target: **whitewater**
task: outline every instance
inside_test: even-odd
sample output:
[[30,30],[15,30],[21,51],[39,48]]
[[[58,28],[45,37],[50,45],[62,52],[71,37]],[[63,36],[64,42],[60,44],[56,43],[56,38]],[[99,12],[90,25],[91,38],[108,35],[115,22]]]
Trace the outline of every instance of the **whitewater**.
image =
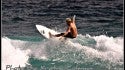
[[[79,34],[77,38],[73,39],[69,39],[65,41],[61,41],[54,39],[44,39],[40,41],[34,42],[36,41],[27,41],[16,39],[12,39],[8,37],[2,37],[2,70],[4,70],[6,69],[6,65],[13,65],[13,67],[20,66],[25,68],[27,65],[31,65],[33,66],[30,62],[30,58],[33,58],[37,60],[44,61],[48,61],[64,62],[73,64],[77,64],[82,66],[85,67],[88,65],[88,67],[93,67],[97,66],[101,68],[111,69],[118,68],[123,68],[123,47],[123,37],[110,37],[105,35],[93,36],[87,35],[83,35]],[[63,66],[66,68],[68,68],[68,66]],[[32,68],[35,70],[34,67]],[[71,67],[70,64],[69,67]],[[59,64],[58,62],[57,64]],[[39,68],[38,70],[40,70]]]

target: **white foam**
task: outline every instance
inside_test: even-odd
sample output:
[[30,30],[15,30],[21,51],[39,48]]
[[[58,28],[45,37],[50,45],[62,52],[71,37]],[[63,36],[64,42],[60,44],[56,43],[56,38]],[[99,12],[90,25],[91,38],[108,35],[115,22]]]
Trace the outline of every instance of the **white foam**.
[[86,52],[88,54],[86,55],[90,55],[93,59],[93,57],[98,57],[102,59],[103,60],[107,60],[114,63],[121,62],[119,61],[123,60],[123,38],[117,37],[118,38],[108,37],[104,35],[99,35],[101,36],[94,36],[90,38],[92,38],[96,41],[96,45],[95,45],[94,49],[92,49],[88,48]]
[[22,67],[24,67],[27,62],[27,61],[29,57],[26,55],[30,52],[28,50],[26,51],[20,50],[19,48],[15,48],[11,43],[11,40],[7,38],[2,38],[2,69],[5,70],[6,69],[6,65],[12,65],[14,67],[18,67],[20,65]]
[[[10,64],[19,65],[25,66],[25,62],[26,64],[29,56],[27,55],[33,55],[35,58],[45,60],[49,59],[65,61],[80,63],[91,62],[96,61],[97,58],[101,59],[103,61],[109,61],[111,64],[112,62],[118,64],[120,63],[123,64],[123,38],[119,37],[113,38],[114,37],[110,37],[103,35],[98,36],[94,36],[86,35],[88,36],[79,35],[77,38],[72,40],[68,42],[64,43],[61,42],[53,39],[54,40],[46,40],[39,42],[28,42],[18,40],[14,40],[6,38],[2,38],[2,65],[5,66],[6,64]],[[91,40],[95,40],[95,44],[89,45],[91,46],[82,44],[76,41],[79,41],[78,37],[79,38],[84,41],[81,41],[82,43],[85,42],[85,44],[88,42],[87,44],[91,44]],[[69,55],[70,54],[72,55]]]

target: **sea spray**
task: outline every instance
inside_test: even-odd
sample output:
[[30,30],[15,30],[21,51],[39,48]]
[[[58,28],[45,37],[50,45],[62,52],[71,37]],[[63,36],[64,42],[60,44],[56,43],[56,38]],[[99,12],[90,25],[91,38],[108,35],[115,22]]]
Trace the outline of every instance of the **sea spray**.
[[[60,63],[65,63],[69,65],[68,67],[73,66],[74,68],[74,65],[79,67],[83,66],[84,67],[95,68],[99,67],[100,68],[105,68],[109,69],[114,68],[123,68],[123,38],[121,37],[115,37],[117,38],[109,37],[104,35],[96,36],[90,36],[78,35],[78,37],[74,39],[69,39],[65,41],[61,41],[54,39],[47,39],[37,42],[30,41],[16,40],[6,38],[2,38],[2,47],[6,47],[6,43],[11,46],[12,49],[16,47],[16,49],[20,50],[22,52],[27,51],[29,50],[30,52],[25,53],[23,56],[31,57],[27,60],[27,58],[24,59],[24,63],[28,63],[34,66],[35,65],[31,63],[34,62],[35,62],[36,60],[38,66],[45,65],[45,68],[48,63],[51,67],[51,62],[56,65],[57,63],[57,68]],[[45,62],[47,64],[42,64]],[[32,61],[31,58],[34,58]],[[3,50],[2,48],[3,52],[6,52]],[[37,61],[38,59],[39,61],[38,63]],[[62,67],[64,66],[59,65]],[[15,52],[17,51],[15,50],[14,50]],[[11,52],[9,51],[8,51],[9,53]],[[5,55],[4,53],[3,55]],[[7,57],[9,57],[8,55]],[[65,68],[67,68],[66,66]]]
[[20,48],[16,48],[16,46],[13,46],[11,43],[12,40],[6,37],[5,37],[3,38],[2,39],[2,68],[3,70],[7,68],[6,67],[7,65],[11,65],[15,67],[22,66],[20,67],[25,67],[25,64],[29,64],[27,63],[29,56],[27,54],[31,51],[27,50],[20,50]]

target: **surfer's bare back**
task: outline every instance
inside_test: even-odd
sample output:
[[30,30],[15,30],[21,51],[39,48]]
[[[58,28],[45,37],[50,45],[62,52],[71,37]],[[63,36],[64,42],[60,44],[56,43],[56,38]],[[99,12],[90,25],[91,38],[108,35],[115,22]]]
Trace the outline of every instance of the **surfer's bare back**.
[[50,36],[61,37],[59,36],[71,38],[76,38],[78,33],[77,30],[77,28],[75,22],[75,16],[72,18],[66,18],[66,22],[68,26],[68,27],[66,31],[66,32],[54,35],[53,36],[50,32]]

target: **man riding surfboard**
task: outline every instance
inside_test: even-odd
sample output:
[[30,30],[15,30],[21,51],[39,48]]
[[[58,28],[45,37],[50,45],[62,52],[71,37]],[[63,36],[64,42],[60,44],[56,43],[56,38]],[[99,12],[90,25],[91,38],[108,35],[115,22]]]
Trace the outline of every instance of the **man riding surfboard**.
[[77,30],[77,28],[75,22],[75,16],[72,18],[66,18],[66,22],[68,26],[67,30],[66,31],[66,32],[54,35],[53,35],[49,32],[50,37],[54,36],[55,37],[61,37],[59,36],[63,37],[72,38],[76,38],[78,33]]

